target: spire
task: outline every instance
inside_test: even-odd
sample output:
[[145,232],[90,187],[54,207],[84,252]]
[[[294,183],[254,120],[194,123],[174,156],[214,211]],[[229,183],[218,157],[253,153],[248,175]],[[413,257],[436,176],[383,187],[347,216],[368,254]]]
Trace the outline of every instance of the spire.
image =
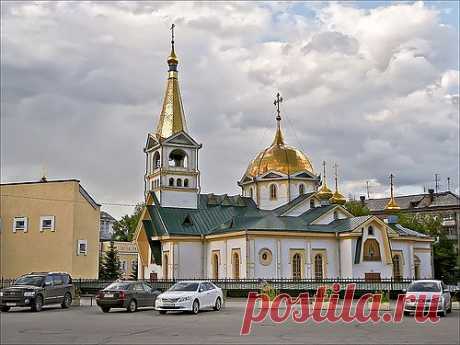
[[327,162],[323,161],[323,171],[322,186],[318,193],[318,198],[322,200],[328,200],[332,197],[333,193],[332,192],[327,186],[326,167],[326,163]]
[[175,26],[173,23],[171,29],[171,52],[167,61],[169,68],[168,77],[162,109],[156,131],[156,137],[167,138],[181,131],[187,132],[187,128],[185,118],[180,92],[178,80],[178,73],[177,71],[178,59],[175,53],[174,40],[174,30]]
[[277,145],[277,146],[282,145],[284,145],[284,140],[280,124],[281,120],[280,111],[280,105],[283,101],[283,99],[278,92],[275,99],[274,104],[276,108],[277,114],[276,118],[277,122],[277,128],[274,140],[272,144],[272,146]]
[[335,181],[335,192],[332,196],[330,200],[330,202],[334,204],[338,204],[342,205],[345,204],[346,200],[344,196],[338,191],[338,165],[336,164],[334,164],[335,176],[334,175]]
[[400,210],[400,208],[396,201],[394,197],[394,185],[393,180],[394,176],[391,172],[390,177],[390,192],[391,194],[390,199],[385,208],[385,211],[389,212],[387,213],[392,213],[396,212]]

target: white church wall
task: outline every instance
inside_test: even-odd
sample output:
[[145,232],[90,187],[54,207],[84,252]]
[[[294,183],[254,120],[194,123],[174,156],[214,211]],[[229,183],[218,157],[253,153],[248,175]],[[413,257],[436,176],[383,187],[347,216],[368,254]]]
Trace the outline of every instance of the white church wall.
[[432,263],[431,254],[432,253],[424,251],[422,252],[416,249],[415,248],[414,253],[420,260],[420,277],[421,279],[428,278],[432,278],[431,261]]
[[353,264],[354,260],[353,241],[352,239],[342,239],[344,240],[340,240],[340,250],[341,272],[341,277],[344,278],[349,278],[353,277]]
[[240,279],[246,278],[246,241],[245,237],[241,237],[237,238],[231,238],[226,241],[226,267],[225,276],[228,278],[233,278],[233,262],[232,253],[235,251],[239,252],[239,275]]
[[[274,209],[278,207],[287,203],[288,202],[287,187],[287,183],[284,181],[278,181],[275,180],[271,181],[264,181],[258,182],[259,196],[259,208],[269,210]],[[277,198],[273,200],[270,197],[270,185],[275,184],[277,187]]]
[[197,208],[197,192],[186,192],[163,190],[161,193],[161,202],[162,206],[166,207],[189,208]]
[[404,278],[410,278],[412,277],[411,264],[412,261],[410,256],[411,254],[411,249],[412,243],[407,241],[393,240],[395,241],[391,241],[392,255],[397,254],[402,254],[402,272],[401,272]]
[[[275,238],[263,237],[258,237],[253,241],[254,247],[253,251],[254,263],[254,278],[261,278],[263,279],[281,277],[280,272],[277,272],[277,262],[279,262],[278,251],[276,247],[277,240]],[[270,264],[266,265],[261,263],[260,257],[261,251],[267,249],[272,253]]]
[[218,279],[224,279],[226,278],[225,274],[227,266],[226,255],[226,245],[225,240],[212,240],[208,242],[207,249],[207,255],[208,259],[206,264],[208,265],[206,270],[208,275],[207,278],[210,279],[214,279],[213,274],[213,268],[212,255],[217,252],[219,256],[218,274]]
[[315,182],[308,180],[296,180],[294,179],[290,181],[290,186],[291,200],[295,199],[296,198],[300,195],[299,190],[299,186],[303,184],[304,186],[304,194],[316,191],[316,186]]
[[315,204],[315,207],[319,207],[320,205],[318,201],[313,197],[311,197],[304,200],[284,214],[286,216],[298,216],[307,211],[311,209],[310,204],[311,200],[314,200]]
[[337,211],[337,219],[344,219],[349,217],[339,208],[337,208],[335,209],[330,211],[324,215],[323,215],[313,222],[311,223],[314,224],[328,224],[335,220],[334,216],[334,212]]
[[[315,239],[317,238],[311,240],[311,249],[312,253],[316,251],[325,250],[326,254],[326,257],[323,262],[324,266],[325,278],[334,278],[339,276],[339,247],[338,249],[339,243],[336,239]],[[313,260],[312,256],[312,278],[314,274]]]
[[177,263],[177,268],[175,274],[175,278],[181,279],[196,278],[202,278],[202,243],[197,241],[191,242],[178,242],[175,247],[176,247],[176,257],[175,263]]

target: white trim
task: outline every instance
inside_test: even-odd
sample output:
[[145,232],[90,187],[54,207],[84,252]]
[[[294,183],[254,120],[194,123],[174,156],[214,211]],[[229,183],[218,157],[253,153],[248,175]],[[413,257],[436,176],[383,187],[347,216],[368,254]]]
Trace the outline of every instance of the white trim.
[[[78,240],[77,243],[77,256],[86,256],[88,253],[88,241],[86,240]],[[80,250],[80,246],[81,244],[85,245],[85,249],[84,250]]]
[[[40,219],[40,223],[39,228],[40,232],[45,232],[43,231],[48,230],[54,232],[55,230],[55,216],[51,216],[53,215],[49,216],[41,216]],[[45,221],[46,220],[51,220],[51,226],[49,227],[43,227],[43,221]]]
[[[23,231],[25,234],[28,230],[28,218],[23,216],[21,217],[14,217],[13,220],[13,233],[15,233],[18,231]],[[19,228],[17,227],[17,223],[18,221],[22,221],[24,222],[24,226],[23,228]]]

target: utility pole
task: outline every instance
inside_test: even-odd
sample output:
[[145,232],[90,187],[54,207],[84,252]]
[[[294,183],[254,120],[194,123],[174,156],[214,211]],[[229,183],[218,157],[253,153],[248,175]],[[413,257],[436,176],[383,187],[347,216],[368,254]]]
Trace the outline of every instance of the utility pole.
[[438,182],[439,174],[435,173],[435,191],[436,195],[438,193],[438,189],[439,187]]
[[369,181],[366,181],[366,186],[367,198],[370,199],[369,185]]
[[450,177],[447,177],[447,191],[450,191]]

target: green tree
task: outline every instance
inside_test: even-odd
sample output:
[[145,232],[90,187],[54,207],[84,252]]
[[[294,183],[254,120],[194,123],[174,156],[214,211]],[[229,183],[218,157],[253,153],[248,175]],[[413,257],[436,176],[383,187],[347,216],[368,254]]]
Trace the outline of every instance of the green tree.
[[352,200],[345,203],[345,208],[356,217],[361,216],[370,215],[370,210],[364,205],[363,205],[361,201]]
[[133,240],[133,236],[135,231],[141,214],[145,203],[138,203],[136,206],[132,215],[124,215],[120,220],[115,222],[113,226],[114,233],[111,240],[120,241],[129,241],[129,242]]
[[111,240],[109,250],[102,256],[100,260],[99,271],[99,277],[102,279],[110,280],[114,280],[119,279],[122,273],[120,261],[118,256],[118,252],[114,245],[115,244]]
[[430,215],[423,215],[399,214],[399,223],[405,227],[428,235],[436,239],[433,245],[433,260],[434,264],[435,278],[447,281],[457,281],[460,277],[460,273],[456,261],[457,254],[452,242],[453,241],[448,240],[446,235],[442,229],[442,221],[441,217]]

